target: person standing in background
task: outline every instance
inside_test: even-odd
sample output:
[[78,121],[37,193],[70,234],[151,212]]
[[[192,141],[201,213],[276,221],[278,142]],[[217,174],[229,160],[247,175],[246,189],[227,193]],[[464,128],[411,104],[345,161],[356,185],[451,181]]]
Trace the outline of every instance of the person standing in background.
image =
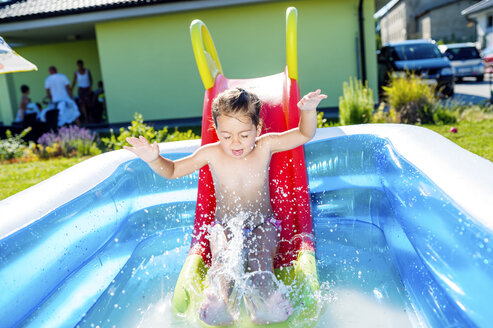
[[66,75],[57,72],[56,66],[50,66],[49,71],[50,75],[45,79],[45,87],[47,95],[50,98],[51,102],[56,103],[63,100],[72,99],[73,95],[72,94],[72,88],[70,87],[70,83]]
[[[58,121],[58,126],[74,122],[80,115],[77,105],[72,99],[72,89],[69,81],[66,75],[57,72],[56,66],[50,66],[49,71],[50,75],[45,79],[45,87],[47,95],[50,99],[51,105],[43,111],[57,109],[59,110]],[[42,112],[42,121],[44,116]]]
[[82,116],[82,123],[90,123],[92,120],[91,110],[92,110],[91,102],[92,84],[92,76],[89,70],[84,67],[84,63],[80,58],[77,62],[77,69],[74,73],[73,79],[71,87],[74,88],[77,83],[78,89],[78,103]]

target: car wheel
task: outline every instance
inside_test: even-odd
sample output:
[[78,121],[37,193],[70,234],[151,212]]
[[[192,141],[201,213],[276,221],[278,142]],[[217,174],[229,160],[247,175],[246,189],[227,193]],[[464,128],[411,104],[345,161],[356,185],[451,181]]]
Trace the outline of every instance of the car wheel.
[[484,81],[484,77],[482,74],[481,76],[477,76],[476,78],[477,82],[483,82]]
[[439,90],[439,97],[442,98],[450,98],[454,96],[454,85],[452,82],[451,84],[447,84],[443,85],[442,86]]
[[452,98],[454,95],[454,90],[453,86],[448,86],[444,91],[444,95],[449,98]]

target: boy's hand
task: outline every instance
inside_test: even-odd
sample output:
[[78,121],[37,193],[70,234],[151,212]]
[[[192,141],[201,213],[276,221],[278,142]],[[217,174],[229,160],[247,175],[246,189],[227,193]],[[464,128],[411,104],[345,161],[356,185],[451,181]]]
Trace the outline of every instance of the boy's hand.
[[157,143],[155,141],[151,146],[145,137],[141,136],[139,138],[133,137],[126,138],[126,140],[129,144],[133,146],[133,147],[124,146],[124,148],[132,152],[146,162],[149,163],[155,160],[159,157],[159,148]]
[[297,105],[300,110],[315,110],[318,105],[323,99],[327,98],[327,95],[323,94],[321,94],[321,90],[317,89],[316,91],[308,93],[299,101]]

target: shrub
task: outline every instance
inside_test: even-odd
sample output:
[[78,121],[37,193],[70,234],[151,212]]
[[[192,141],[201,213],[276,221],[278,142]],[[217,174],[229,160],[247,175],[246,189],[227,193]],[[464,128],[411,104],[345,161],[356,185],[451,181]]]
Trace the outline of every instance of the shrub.
[[455,111],[447,110],[449,109],[437,108],[433,114],[433,119],[434,123],[439,124],[452,124],[457,122],[457,115]]
[[96,134],[87,129],[73,125],[66,127],[61,127],[57,133],[53,132],[49,132],[42,135],[38,140],[38,150],[41,158],[47,158],[59,156],[70,157],[77,157],[89,155],[96,155],[101,153],[101,150],[98,148],[96,140]]
[[327,119],[324,118],[324,113],[320,111],[321,112],[317,112],[317,128],[322,128],[327,127]]
[[200,136],[197,135],[191,130],[190,129],[185,132],[179,131],[176,127],[173,133],[167,135],[165,141],[166,142],[170,142],[184,140],[200,139]]
[[157,131],[151,126],[144,123],[142,114],[138,113],[134,113],[134,119],[128,129],[120,128],[120,133],[117,137],[114,133],[113,129],[110,130],[110,137],[100,138],[106,147],[113,150],[122,149],[124,145],[128,145],[126,138],[133,137],[144,136],[151,144],[155,141],[159,143],[162,142],[196,139],[201,137],[196,135],[190,130],[185,132],[181,132],[176,129],[173,133],[169,134],[168,127],[164,127],[163,129]]
[[426,83],[414,74],[404,77],[398,76],[391,76],[389,86],[383,87],[388,103],[397,113],[401,123],[413,124],[418,123],[424,124],[433,123],[433,118],[434,106],[437,101],[434,88]]
[[30,126],[14,137],[9,129],[6,132],[6,139],[0,139],[0,160],[3,161],[23,157],[28,148],[28,147],[22,137],[26,136],[31,130]]
[[368,87],[366,82],[365,85],[360,81],[355,78],[350,78],[349,84],[346,82],[343,83],[343,96],[339,98],[340,123],[343,125],[369,123],[371,120],[374,105],[373,98],[373,91]]
[[321,112],[317,112],[317,128],[323,128],[330,127],[339,126],[342,125],[338,122],[329,121],[328,119],[324,118],[324,113],[320,111]]
[[389,110],[385,110],[385,103],[380,103],[380,104],[376,112],[372,115],[372,119],[371,122],[374,123],[398,123],[400,120],[398,115],[394,109],[392,108],[387,109]]
[[131,124],[128,128],[128,130],[122,127],[118,136],[115,136],[113,129],[110,129],[110,137],[101,138],[101,140],[105,145],[108,148],[113,150],[122,149],[124,145],[128,145],[126,138],[130,137],[134,137],[143,136],[151,143],[155,141],[159,143],[163,141],[168,132],[167,126],[159,131],[155,131],[154,127],[144,124],[142,114],[138,113],[134,113],[134,119]]

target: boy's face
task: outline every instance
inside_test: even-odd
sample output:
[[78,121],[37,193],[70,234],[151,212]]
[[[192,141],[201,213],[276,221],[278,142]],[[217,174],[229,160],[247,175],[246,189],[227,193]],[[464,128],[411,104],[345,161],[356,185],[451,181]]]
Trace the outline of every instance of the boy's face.
[[217,123],[216,132],[220,142],[220,145],[224,152],[232,157],[240,159],[246,157],[255,147],[256,138],[260,135],[260,127],[256,128],[249,117],[244,115],[229,116],[221,115],[217,117]]

